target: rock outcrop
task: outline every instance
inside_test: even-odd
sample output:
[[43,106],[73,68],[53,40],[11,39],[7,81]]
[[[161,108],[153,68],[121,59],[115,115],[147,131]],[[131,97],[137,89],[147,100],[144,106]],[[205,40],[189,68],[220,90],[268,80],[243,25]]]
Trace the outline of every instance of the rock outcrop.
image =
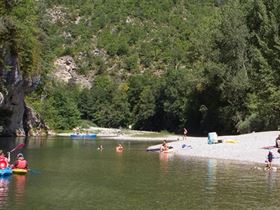
[[48,135],[49,128],[48,127],[40,116],[40,115],[35,112],[32,108],[25,106],[25,110],[23,118],[23,123],[24,130],[26,135],[31,136],[44,136]]
[[73,58],[70,56],[65,56],[58,58],[54,63],[54,65],[55,67],[53,72],[52,75],[55,79],[66,83],[73,84],[77,84],[81,86],[83,88],[90,88],[91,86],[91,81],[87,78],[84,76],[77,74],[76,69],[76,65]]
[[39,81],[40,77],[36,76],[30,77],[24,80],[18,69],[18,65],[13,65],[9,72],[7,72],[0,66],[0,73],[1,77],[5,79],[6,83],[2,84],[5,89],[5,94],[2,93],[2,103],[0,104],[1,122],[0,120],[2,130],[0,135],[9,136],[25,136],[32,133],[30,131],[34,134],[34,126],[41,131],[39,132],[36,131],[36,134],[46,133],[48,128],[43,122],[37,115],[30,111],[30,108],[26,107],[24,99],[25,95],[29,92],[35,88]]
[[[30,75],[24,77],[20,70],[17,54],[12,51],[10,43],[2,41],[0,47],[0,93],[0,103],[0,135],[9,136],[26,136],[29,132],[29,126],[24,127],[25,121],[23,120],[27,119],[32,122],[28,117],[24,118],[24,113],[28,112],[28,109],[25,105],[24,99],[26,94],[35,89],[38,84],[40,80],[40,75]],[[47,129],[47,127],[44,128]]]

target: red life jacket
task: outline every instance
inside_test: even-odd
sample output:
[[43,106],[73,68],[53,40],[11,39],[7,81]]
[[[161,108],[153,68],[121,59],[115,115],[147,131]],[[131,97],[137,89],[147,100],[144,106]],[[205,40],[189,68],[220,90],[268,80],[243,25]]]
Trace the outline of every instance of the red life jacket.
[[22,169],[26,169],[27,167],[27,161],[25,160],[17,160],[17,163],[15,165],[16,168]]
[[8,165],[7,158],[3,157],[0,157],[0,169],[3,169],[7,167]]

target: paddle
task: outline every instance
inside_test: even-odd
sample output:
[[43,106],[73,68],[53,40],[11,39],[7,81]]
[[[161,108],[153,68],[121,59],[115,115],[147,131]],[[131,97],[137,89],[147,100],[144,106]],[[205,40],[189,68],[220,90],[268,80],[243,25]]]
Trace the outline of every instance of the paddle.
[[10,153],[14,152],[15,150],[23,148],[25,144],[21,143],[22,144],[19,144],[14,148],[8,152],[7,151],[8,157],[8,161],[9,163],[11,159],[10,158]]
[[19,144],[14,148],[10,151],[9,152],[11,153],[18,149],[19,149],[23,148],[25,144],[21,143],[22,144]]

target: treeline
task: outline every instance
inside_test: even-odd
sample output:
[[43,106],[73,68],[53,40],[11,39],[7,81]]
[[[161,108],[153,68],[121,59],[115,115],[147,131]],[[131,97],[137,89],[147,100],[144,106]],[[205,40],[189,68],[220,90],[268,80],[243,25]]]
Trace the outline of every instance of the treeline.
[[197,90],[196,86],[200,83],[195,73],[189,73],[183,70],[176,70],[172,69],[161,77],[155,76],[149,73],[133,75],[127,80],[122,82],[116,82],[110,77],[105,75],[97,76],[91,89],[81,89],[77,87],[54,82],[48,89],[47,97],[40,101],[34,94],[28,98],[29,102],[38,110],[51,127],[59,129],[69,129],[82,124],[93,124],[105,127],[128,127],[130,124],[134,129],[147,130],[162,130],[177,131],[187,124],[187,116],[192,116],[194,98],[193,95]]
[[33,95],[29,100],[53,128],[68,129],[78,125],[79,120],[86,120],[99,126],[110,127],[127,127],[132,124],[134,129],[180,131],[186,126],[193,133],[206,133],[210,131],[216,131],[220,133],[234,133],[277,129],[280,124],[280,77],[280,42],[279,38],[280,28],[280,2],[276,0],[254,0],[245,2],[240,0],[217,1],[207,0],[194,1],[178,0],[148,1],[144,0],[112,1],[73,1],[67,0],[54,1],[48,0],[40,5],[46,10],[55,7],[67,15],[54,23],[50,20],[41,19],[40,26],[50,47],[45,52],[51,57],[66,55],[72,55],[78,63],[80,72],[86,75],[93,71],[96,75],[90,90],[51,84],[47,82],[38,94],[40,101]]

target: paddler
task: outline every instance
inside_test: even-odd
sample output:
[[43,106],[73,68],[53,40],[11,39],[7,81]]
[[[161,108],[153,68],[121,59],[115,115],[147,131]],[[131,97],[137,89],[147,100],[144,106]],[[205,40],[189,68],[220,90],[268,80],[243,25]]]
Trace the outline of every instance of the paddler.
[[21,153],[17,154],[17,160],[13,163],[12,168],[15,169],[15,168],[20,169],[28,169],[28,164],[27,160],[25,160],[23,155],[24,154]]
[[4,156],[6,155],[4,154],[3,150],[0,150],[0,169],[3,169],[9,166],[10,159],[10,155],[8,151],[8,158]]

